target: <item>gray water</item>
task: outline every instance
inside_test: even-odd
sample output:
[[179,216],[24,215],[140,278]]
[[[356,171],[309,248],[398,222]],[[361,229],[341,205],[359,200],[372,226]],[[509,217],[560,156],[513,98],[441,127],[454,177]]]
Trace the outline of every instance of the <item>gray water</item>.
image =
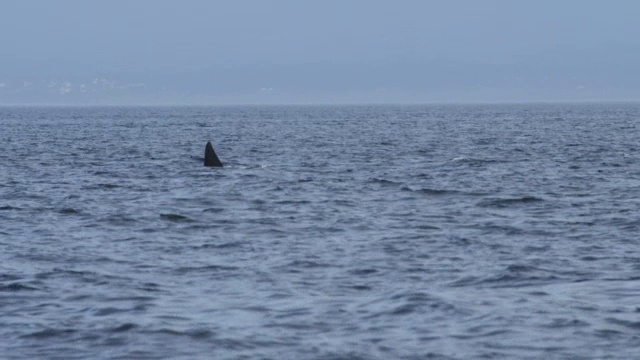
[[[640,357],[640,104],[526,104],[520,105],[211,107],[155,108],[0,108],[0,359],[636,359]],[[225,168],[206,168],[201,164],[206,141],[211,140]]]

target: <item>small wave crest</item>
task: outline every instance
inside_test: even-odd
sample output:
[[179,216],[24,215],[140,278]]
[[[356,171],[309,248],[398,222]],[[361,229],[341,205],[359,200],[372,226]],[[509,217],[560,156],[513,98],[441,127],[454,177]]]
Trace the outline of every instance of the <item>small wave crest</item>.
[[452,159],[451,158],[451,162],[461,164],[466,164],[472,166],[482,166],[487,164],[496,163],[499,161],[492,159],[483,159],[464,156],[460,156]]
[[524,197],[508,198],[497,198],[487,199],[480,202],[476,205],[480,207],[497,208],[504,208],[514,206],[530,204],[543,202],[544,200],[541,198],[533,196],[522,196]]
[[59,212],[60,214],[69,215],[79,214],[80,213],[78,210],[68,207],[70,208],[63,208],[59,210]]
[[368,180],[369,183],[376,184],[384,186],[397,186],[402,184],[402,183],[386,179],[378,178],[372,178]]
[[458,193],[458,191],[452,190],[441,189],[423,188],[414,189],[409,187],[402,187],[401,190],[403,191],[415,193],[420,194],[435,196],[448,195],[453,195]]
[[160,218],[167,221],[181,223],[193,222],[193,220],[186,216],[177,214],[169,213],[167,214],[160,214]]
[[207,266],[193,267],[181,267],[176,269],[175,272],[181,274],[185,274],[197,272],[211,273],[226,272],[236,271],[240,269],[234,266],[212,265],[205,265]]
[[5,211],[16,210],[20,210],[20,208],[7,205],[3,206],[0,206],[0,211]]
[[46,329],[37,331],[21,336],[24,338],[31,338],[42,339],[56,337],[61,337],[70,335],[75,333],[78,331],[75,329],[56,329],[50,328]]
[[15,283],[11,283],[6,285],[4,284],[0,284],[0,292],[11,292],[26,291],[30,291],[39,290],[35,287],[34,287],[21,283],[17,282]]
[[451,286],[455,287],[478,286],[487,286],[496,288],[509,287],[518,287],[531,286],[549,283],[560,280],[561,276],[553,271],[523,264],[513,264],[508,266],[498,273],[492,276],[483,277],[467,276],[452,283]]

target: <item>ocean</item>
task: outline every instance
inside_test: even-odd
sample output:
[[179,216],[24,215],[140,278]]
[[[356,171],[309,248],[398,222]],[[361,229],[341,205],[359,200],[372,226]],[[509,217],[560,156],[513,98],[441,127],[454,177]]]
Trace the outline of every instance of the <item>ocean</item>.
[[[0,359],[640,359],[640,103],[539,104],[437,105],[146,107],[0,107]],[[203,167],[204,147],[211,140],[224,168]]]

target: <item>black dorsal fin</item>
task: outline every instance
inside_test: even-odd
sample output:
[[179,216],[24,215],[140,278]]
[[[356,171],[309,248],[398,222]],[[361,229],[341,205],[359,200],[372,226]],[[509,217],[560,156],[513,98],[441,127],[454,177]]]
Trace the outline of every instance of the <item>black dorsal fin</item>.
[[206,145],[205,152],[204,162],[204,166],[215,167],[223,167],[222,163],[216,154],[210,141],[208,141]]

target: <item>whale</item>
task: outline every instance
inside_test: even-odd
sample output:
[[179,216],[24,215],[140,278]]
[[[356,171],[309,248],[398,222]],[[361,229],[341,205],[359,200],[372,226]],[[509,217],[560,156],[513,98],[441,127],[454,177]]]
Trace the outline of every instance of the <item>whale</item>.
[[211,141],[208,141],[205,148],[204,165],[204,166],[211,167],[223,167],[222,163],[216,154],[211,143]]

